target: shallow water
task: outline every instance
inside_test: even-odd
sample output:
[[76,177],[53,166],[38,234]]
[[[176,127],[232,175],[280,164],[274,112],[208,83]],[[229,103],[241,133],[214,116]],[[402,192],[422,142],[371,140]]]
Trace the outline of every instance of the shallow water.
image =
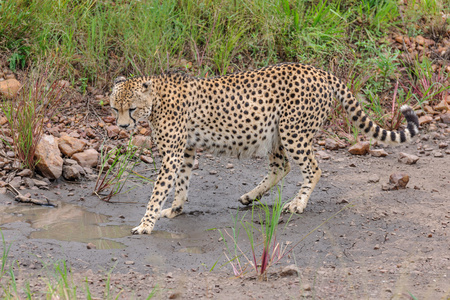
[[16,205],[0,206],[0,221],[1,227],[8,223],[21,222],[27,222],[32,228],[38,229],[30,234],[28,238],[35,239],[53,239],[63,241],[72,241],[84,243],[92,243],[99,249],[110,249],[125,248],[124,244],[108,239],[120,238],[130,235],[131,226],[119,225],[110,225],[102,226],[101,224],[108,221],[108,216],[100,214],[89,212],[78,206],[60,202],[56,208],[36,206],[34,205]]

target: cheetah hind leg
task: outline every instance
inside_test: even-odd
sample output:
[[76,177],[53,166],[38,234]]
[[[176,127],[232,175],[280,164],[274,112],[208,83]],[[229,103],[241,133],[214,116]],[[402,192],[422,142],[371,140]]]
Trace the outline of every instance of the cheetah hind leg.
[[322,173],[318,165],[310,146],[306,150],[304,156],[300,156],[296,161],[300,166],[302,173],[303,178],[303,182],[300,190],[296,196],[293,200],[284,205],[283,210],[293,213],[302,213],[305,208],[306,208],[309,198],[320,178]]
[[279,146],[278,150],[273,152],[269,155],[270,169],[269,173],[265,177],[253,190],[241,196],[239,200],[242,204],[247,205],[260,198],[275,185],[290,172],[290,165],[287,154],[282,146]]
[[183,204],[187,201],[188,197],[188,190],[192,169],[193,164],[195,156],[195,149],[186,149],[184,155],[184,160],[182,166],[178,172],[175,185],[175,195],[174,200],[171,207],[161,211],[160,218],[164,217],[169,218],[173,218],[181,214],[183,210]]

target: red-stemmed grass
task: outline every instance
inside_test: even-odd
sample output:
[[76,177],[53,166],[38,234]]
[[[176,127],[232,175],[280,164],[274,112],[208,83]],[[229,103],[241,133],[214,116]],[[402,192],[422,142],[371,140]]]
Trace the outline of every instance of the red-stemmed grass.
[[38,72],[38,76],[31,76],[13,99],[0,99],[0,109],[7,119],[7,130],[2,129],[2,133],[10,138],[1,138],[11,149],[15,153],[15,157],[21,162],[23,166],[33,171],[38,161],[35,156],[37,146],[43,135],[45,126],[64,104],[64,99],[66,94],[63,86],[51,78],[51,72],[47,69],[42,72]]

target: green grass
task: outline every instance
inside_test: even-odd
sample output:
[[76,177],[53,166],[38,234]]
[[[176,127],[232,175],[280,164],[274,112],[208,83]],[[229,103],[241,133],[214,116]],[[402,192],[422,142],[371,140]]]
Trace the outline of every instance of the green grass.
[[320,67],[327,67],[329,59],[336,55],[343,55],[348,52],[348,40],[347,33],[353,29],[356,17],[363,19],[369,33],[379,36],[397,17],[394,1],[364,1],[358,6],[352,1],[289,1],[285,0],[269,1],[262,0],[248,1],[227,0],[223,1],[172,0],[162,1],[85,1],[81,2],[66,0],[56,1],[27,1],[5,0],[0,2],[0,48],[9,53],[8,57],[14,69],[22,68],[46,57],[59,57],[66,76],[74,86],[82,84],[81,79],[86,78],[90,85],[106,86],[119,74],[131,74],[140,75],[164,71],[176,65],[177,60],[183,58],[193,63],[193,74],[204,74],[209,71],[219,75],[238,70],[262,66],[282,61],[299,61],[316,64]]

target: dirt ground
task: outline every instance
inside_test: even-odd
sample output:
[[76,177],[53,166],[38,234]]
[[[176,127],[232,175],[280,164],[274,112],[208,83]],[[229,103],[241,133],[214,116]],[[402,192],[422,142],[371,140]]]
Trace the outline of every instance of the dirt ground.
[[[0,195],[0,225],[7,244],[12,244],[9,254],[10,261],[19,261],[15,268],[18,285],[28,281],[37,298],[44,298],[48,279],[55,263],[65,261],[72,272],[72,280],[80,286],[78,295],[82,298],[86,279],[93,297],[103,298],[109,272],[112,295],[119,295],[119,299],[143,299],[155,288],[155,298],[168,299],[210,298],[217,299],[297,299],[302,298],[325,299],[450,299],[450,171],[450,155],[448,149],[439,149],[439,144],[450,142],[449,135],[428,133],[425,128],[412,144],[396,148],[383,147],[390,154],[386,157],[358,156],[349,154],[346,149],[328,152],[332,159],[319,161],[324,175],[315,190],[304,213],[300,215],[294,215],[286,225],[289,215],[284,215],[277,238],[279,242],[289,246],[299,243],[290,253],[270,268],[267,281],[260,281],[251,269],[241,278],[235,278],[224,254],[226,247],[218,230],[231,232],[234,215],[250,220],[250,210],[243,207],[237,200],[239,196],[253,188],[265,174],[268,168],[266,159],[260,158],[241,160],[204,154],[199,157],[199,168],[193,172],[189,199],[183,214],[173,219],[159,219],[152,235],[131,236],[130,229],[137,225],[144,212],[153,185],[141,186],[114,198],[108,204],[91,195],[93,182],[70,183],[59,179],[48,191],[30,190],[31,194],[44,195],[60,204],[58,208],[42,207],[15,203],[10,195]],[[291,199],[298,190],[301,177],[298,167],[294,167],[283,183],[282,196],[284,201]],[[382,191],[382,186],[393,172],[405,172],[411,179],[405,190]],[[399,151],[421,156],[416,164],[407,165],[398,161]],[[250,247],[243,229],[238,239],[240,248],[250,258]],[[284,275],[281,268],[294,264],[300,269],[298,275]],[[149,177],[155,171],[142,163],[138,170]],[[274,191],[262,199],[270,204],[279,193]],[[428,151],[419,153],[419,143]],[[436,151],[440,151],[444,156],[435,158]],[[233,248],[228,238],[228,247]]]

